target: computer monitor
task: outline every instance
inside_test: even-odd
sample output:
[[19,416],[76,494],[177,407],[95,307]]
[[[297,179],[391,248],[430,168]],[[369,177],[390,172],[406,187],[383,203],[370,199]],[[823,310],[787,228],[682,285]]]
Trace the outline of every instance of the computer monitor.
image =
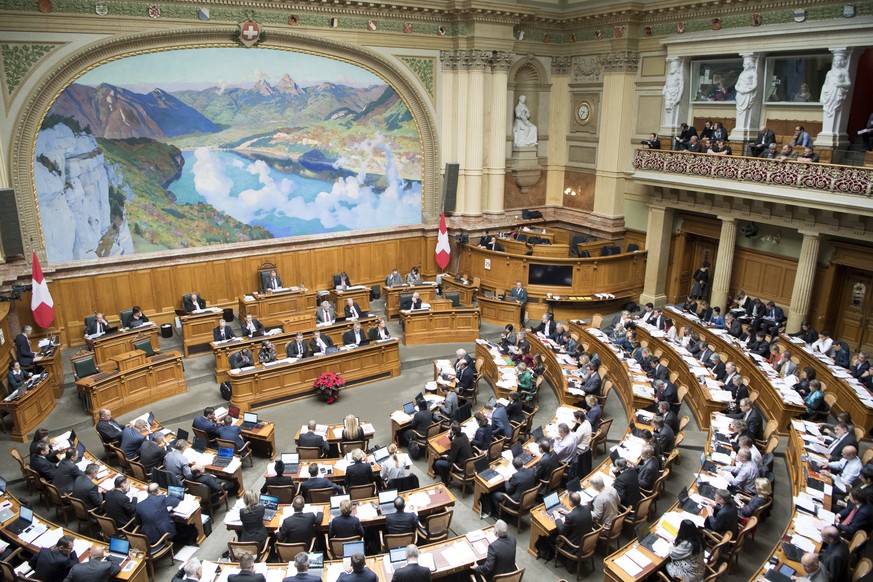
[[412,401],[409,402],[404,404],[403,407],[404,414],[411,415],[415,413],[415,403]]
[[335,495],[330,498],[330,505],[331,509],[335,509],[339,508],[342,501],[350,500],[350,495],[347,494],[343,495]]
[[30,522],[32,522],[33,518],[33,510],[27,506],[21,505],[19,508],[19,519]]
[[184,487],[178,486],[168,486],[167,490],[169,495],[167,496],[182,499],[184,499],[185,493]]
[[544,503],[546,511],[550,511],[561,504],[560,498],[557,492],[553,492],[544,497]]
[[395,489],[379,492],[378,497],[378,501],[380,505],[383,504],[393,503],[398,495],[398,490]]
[[395,564],[406,561],[406,546],[402,546],[397,548],[393,548],[389,550],[389,560],[391,564]]
[[256,413],[246,412],[244,413],[243,414],[243,421],[247,423],[251,423],[256,424],[258,423],[258,414]]
[[260,503],[267,509],[278,509],[279,501],[278,497],[271,496],[267,495],[260,495],[259,498]]
[[282,453],[281,460],[283,464],[288,465],[299,464],[299,453]]
[[130,544],[128,540],[120,539],[121,538],[110,537],[109,546],[109,552],[121,555],[128,555],[130,548]]
[[354,554],[359,553],[364,554],[364,541],[356,541],[354,542],[347,542],[343,544],[343,558],[351,558]]

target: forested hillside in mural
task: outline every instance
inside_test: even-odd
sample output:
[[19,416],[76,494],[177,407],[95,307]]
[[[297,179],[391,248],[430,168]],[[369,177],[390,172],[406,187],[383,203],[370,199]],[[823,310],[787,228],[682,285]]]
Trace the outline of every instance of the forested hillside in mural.
[[422,160],[418,131],[408,108],[389,84],[363,68],[332,59],[284,50],[227,48],[169,50],[111,60],[81,76],[58,96],[45,118],[37,140],[33,174],[49,261],[55,263],[206,245],[420,223]]

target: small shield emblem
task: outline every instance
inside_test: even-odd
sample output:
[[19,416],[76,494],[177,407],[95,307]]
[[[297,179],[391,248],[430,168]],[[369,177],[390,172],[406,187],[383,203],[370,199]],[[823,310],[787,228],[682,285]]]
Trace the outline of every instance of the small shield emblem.
[[288,23],[290,26],[294,26],[298,25],[299,21],[299,16],[297,15],[290,15],[288,18]]
[[160,18],[161,14],[161,10],[159,6],[154,4],[148,6],[148,16],[153,19]]
[[719,18],[712,18],[711,21],[711,26],[712,30],[720,30],[722,27],[721,19]]
[[595,30],[594,35],[595,40],[599,40],[598,41],[602,39],[602,32],[599,28],[598,30]]
[[260,37],[261,29],[258,23],[250,20],[242,23],[240,27],[239,40],[247,47],[252,47],[257,43]]
[[51,0],[39,0],[38,6],[38,10],[43,13],[51,13],[53,10],[53,8]]
[[200,8],[198,11],[198,19],[202,21],[207,21],[211,18],[210,12],[210,8]]
[[375,31],[377,30],[378,24],[377,20],[373,19],[372,19],[368,21],[367,27],[369,31]]
[[650,26],[646,26],[644,29],[644,36],[649,37],[653,36],[653,28]]
[[676,24],[676,32],[680,34],[684,33],[686,24],[684,21],[678,21]]
[[412,33],[413,27],[413,23],[409,22],[405,22],[403,28],[403,33],[408,34]]
[[436,32],[438,36],[445,36],[445,35],[447,31],[445,26],[443,25],[439,25]]

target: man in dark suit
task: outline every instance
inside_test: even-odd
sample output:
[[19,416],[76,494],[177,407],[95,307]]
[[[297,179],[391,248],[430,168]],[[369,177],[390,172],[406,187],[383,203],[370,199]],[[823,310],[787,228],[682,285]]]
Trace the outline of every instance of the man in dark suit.
[[30,456],[30,466],[43,478],[51,483],[54,479],[56,468],[54,464],[47,458],[50,452],[50,447],[48,442],[40,442],[36,448],[36,454]]
[[85,335],[90,336],[106,333],[111,326],[105,318],[103,313],[97,312],[94,319],[85,329]]
[[63,494],[72,492],[74,483],[77,477],[85,474],[77,467],[76,463],[78,460],[78,450],[74,447],[70,447],[64,453],[64,458],[60,461],[55,470],[54,480],[52,482],[58,489]]
[[418,292],[414,292],[411,299],[410,308],[414,310],[422,309],[423,305],[423,302]]
[[21,364],[16,361],[12,361],[11,368],[7,376],[7,383],[8,391],[10,394],[20,388],[32,375],[30,372],[21,369]]
[[32,326],[28,325],[25,325],[22,330],[14,339],[14,343],[17,354],[17,360],[21,365],[26,367],[32,365],[34,360],[35,355],[32,350],[29,339],[32,332]]
[[589,504],[582,505],[579,492],[571,492],[568,497],[570,504],[570,510],[559,508],[558,512],[565,515],[563,522],[558,524],[558,533],[566,538],[575,546],[579,546],[584,535],[590,533],[593,529],[593,519]]
[[308,573],[310,563],[306,552],[299,552],[294,559],[294,564],[297,572],[296,575],[284,578],[282,582],[322,582],[321,578]]
[[213,338],[215,342],[227,340],[235,337],[233,330],[227,324],[224,319],[220,319],[218,327],[214,328],[213,333]]
[[280,487],[283,486],[294,486],[295,484],[293,477],[284,475],[285,465],[281,460],[277,460],[274,464],[275,475],[267,476],[260,491],[261,495],[266,495],[270,486]]
[[302,432],[298,438],[298,446],[303,447],[320,447],[326,456],[329,452],[329,445],[323,437],[315,432],[317,427],[317,424],[315,420],[309,420],[307,427],[307,432]]
[[116,576],[121,570],[119,565],[109,561],[104,561],[105,553],[105,546],[98,544],[93,544],[90,549],[88,561],[73,565],[62,582],[107,582]]
[[385,516],[386,524],[386,530],[388,534],[396,534],[411,533],[416,530],[418,523],[417,515],[413,512],[405,512],[405,501],[403,497],[397,496],[393,503],[396,510],[394,514],[389,514]]
[[353,486],[364,485],[368,485],[375,482],[375,477],[371,465],[366,460],[366,455],[359,449],[355,449],[352,453],[352,461],[346,468],[345,479],[344,484],[347,491]]
[[266,577],[262,574],[254,572],[254,567],[255,557],[250,553],[246,552],[240,555],[239,562],[240,572],[237,574],[232,574],[228,576],[228,582],[266,582]]
[[145,421],[141,419],[136,421],[135,426],[126,426],[122,431],[120,447],[123,452],[128,459],[133,459],[138,453],[140,447],[147,436],[149,427]]
[[665,425],[669,426],[674,433],[675,434],[679,432],[679,428],[680,420],[677,414],[672,411],[672,408],[668,402],[659,402],[658,407],[657,414],[661,416]]
[[283,520],[281,527],[277,534],[277,539],[283,543],[302,543],[309,547],[312,541],[317,535],[316,528],[321,522],[323,517],[323,513],[319,512],[315,514],[308,512],[304,513],[305,501],[303,495],[296,495],[292,501],[292,507],[294,512]]
[[520,456],[513,459],[512,463],[516,471],[505,484],[505,492],[498,491],[493,494],[493,504],[495,508],[499,508],[504,499],[508,497],[516,503],[510,503],[513,507],[518,505],[521,499],[523,493],[537,486],[538,482],[536,473],[533,468],[529,468],[525,467]]
[[309,343],[311,353],[324,353],[328,347],[334,346],[334,342],[332,340],[327,334],[323,334],[318,330],[314,330],[312,338]]
[[740,338],[743,334],[742,324],[740,320],[735,317],[732,313],[728,313],[725,317],[725,328],[729,335],[735,338]]
[[310,491],[314,489],[321,489],[330,488],[334,490],[335,494],[342,494],[342,487],[338,484],[333,482],[325,477],[320,477],[317,463],[311,463],[308,468],[309,478],[301,483],[301,493],[305,499],[311,501]]
[[462,360],[459,364],[456,380],[457,387],[465,389],[471,389],[473,385],[475,373],[472,367],[467,365],[466,360]]
[[849,492],[846,507],[838,513],[837,527],[841,533],[850,538],[859,530],[870,531],[873,526],[873,505],[866,501],[866,496],[857,489],[853,489]]
[[675,447],[676,434],[670,426],[665,423],[663,418],[659,416],[655,416],[652,420],[653,434],[654,437],[661,449],[663,455],[669,455]]
[[647,372],[647,376],[657,380],[667,380],[669,377],[669,369],[665,366],[661,364],[659,360],[656,360],[654,366]]
[[548,480],[552,472],[560,463],[557,455],[552,449],[552,442],[548,438],[544,438],[539,441],[538,445],[541,457],[535,466],[536,478],[541,481]]
[[157,483],[150,483],[148,487],[148,496],[136,505],[136,512],[142,525],[142,533],[147,536],[150,544],[156,543],[167,531],[170,535],[169,540],[174,539],[176,532],[175,526],[168,509],[174,507],[182,501],[178,498],[160,495]]
[[242,437],[242,430],[240,426],[234,424],[234,419],[229,415],[224,417],[222,425],[218,429],[218,439],[225,440],[234,442],[238,450],[245,446],[245,442]]
[[841,537],[838,529],[833,526],[827,526],[821,532],[823,544],[820,556],[820,561],[830,575],[830,579],[835,582],[849,579],[849,572],[851,561],[848,545]]
[[205,408],[203,414],[195,416],[192,422],[192,426],[196,429],[204,431],[209,439],[217,438],[219,426],[216,421],[215,408],[210,406]]
[[337,579],[337,582],[378,582],[378,576],[366,566],[366,559],[363,553],[356,553],[350,558],[351,566],[351,571],[342,572]]
[[768,149],[770,145],[776,143],[776,139],[774,131],[765,125],[762,125],[757,136],[755,143],[749,145],[750,151],[752,157],[759,157],[764,151]]
[[761,414],[753,405],[751,399],[747,398],[742,398],[739,403],[740,408],[740,412],[728,415],[729,417],[745,421],[747,429],[755,440],[762,440],[764,432],[764,420]]
[[486,560],[481,566],[473,564],[472,569],[483,579],[487,582],[491,581],[495,575],[508,573],[516,570],[515,554],[516,550],[516,539],[508,534],[508,527],[505,521],[498,519],[494,526],[494,532],[497,538],[489,545]]
[[286,355],[290,358],[302,358],[312,354],[302,332],[298,332],[294,340],[289,342],[286,346]]
[[343,333],[342,337],[344,345],[359,345],[367,340],[367,336],[361,326],[360,322],[356,321],[353,326],[353,329]]
[[110,409],[103,408],[99,412],[99,420],[95,427],[103,442],[113,443],[120,443],[123,428],[119,423],[112,418]]
[[653,446],[649,445],[645,445],[642,449],[640,462],[636,467],[638,477],[638,481],[640,488],[651,491],[660,473],[660,461],[654,455],[655,450]]
[[368,331],[368,337],[373,341],[382,340],[391,338],[391,334],[387,328],[386,323],[383,319],[380,319],[375,327],[371,327]]
[[136,516],[136,509],[137,501],[134,497],[133,501],[126,495],[130,488],[130,484],[127,477],[123,475],[118,475],[114,481],[115,488],[107,492],[105,496],[104,507],[105,514],[113,519],[118,527],[123,526]]
[[767,308],[763,319],[760,325],[760,329],[771,336],[775,336],[778,332],[780,325],[785,319],[784,310],[775,304],[772,300],[767,303]]
[[657,410],[657,405],[661,402],[665,402],[672,406],[679,403],[678,392],[674,384],[669,382],[668,380],[656,380],[653,382],[654,398],[656,405],[653,409]]
[[76,477],[72,489],[72,496],[82,501],[85,505],[86,509],[90,510],[100,508],[103,503],[103,498],[96,483],[93,481],[99,472],[100,466],[94,463],[87,465],[84,474]]
[[551,315],[547,313],[548,314],[543,314],[541,321],[537,326],[532,329],[533,332],[538,333],[542,333],[546,337],[550,337],[554,336],[556,329],[555,324]]
[[33,570],[32,578],[48,581],[63,580],[67,575],[72,567],[79,563],[78,557],[73,548],[74,537],[63,535],[52,548],[44,547],[27,562]]
[[597,396],[601,395],[602,379],[598,371],[595,366],[589,363],[586,367],[589,374],[588,378],[581,384],[581,389],[587,394],[591,394]]
[[725,364],[721,361],[721,357],[718,353],[714,353],[710,358],[708,366],[711,371],[713,376],[718,380],[722,379],[725,375]]
[[746,347],[750,352],[765,358],[769,357],[770,349],[770,344],[766,341],[765,336],[766,335],[763,329],[759,329],[755,334],[754,338],[749,340]]
[[462,431],[459,423],[453,422],[451,426],[451,442],[450,449],[447,456],[434,461],[434,470],[440,477],[444,484],[448,485],[451,479],[449,474],[453,465],[460,467],[471,457],[473,456],[472,449],[469,439],[466,434]]
[[183,306],[185,310],[189,313],[198,310],[205,309],[207,304],[205,299],[201,298],[197,293],[191,293],[184,301]]
[[242,335],[249,338],[254,337],[257,335],[263,335],[264,327],[257,319],[253,318],[251,314],[247,314],[241,325]]
[[276,271],[272,269],[269,274],[265,280],[265,290],[274,290],[278,289],[283,288],[283,284]]
[[330,302],[325,300],[321,303],[321,307],[317,310],[315,315],[317,324],[321,324],[334,323],[336,318],[336,314],[334,309]]
[[707,506],[705,510],[707,515],[704,525],[706,529],[721,535],[728,531],[732,532],[734,538],[736,538],[738,531],[738,519],[737,508],[733,501],[730,492],[723,489],[718,489],[715,494],[716,507],[714,508]]
[[191,480],[208,487],[214,503],[217,497],[226,492],[230,495],[236,494],[238,486],[236,479],[222,479],[205,471],[203,466],[195,463],[191,465]]
[[355,302],[353,298],[348,298],[344,307],[344,314],[346,318],[356,319],[367,316],[367,313],[363,311],[359,305]]
[[419,565],[418,563],[419,555],[419,549],[415,544],[411,544],[406,547],[406,565],[394,571],[392,579],[392,582],[431,582],[431,574],[430,569]]
[[426,436],[428,428],[432,425],[435,419],[432,411],[428,408],[423,408],[414,414],[410,428],[403,432],[400,441],[407,445],[414,436],[413,433],[418,433],[419,435]]
[[503,248],[501,244],[497,240],[496,236],[491,236],[485,245],[486,249],[495,251],[499,252],[503,252]]
[[165,445],[164,438],[160,433],[152,433],[148,439],[144,440],[139,449],[139,461],[143,466],[147,476],[151,477],[153,469],[162,465],[168,451]]
[[836,462],[842,460],[842,452],[845,447],[849,446],[858,447],[858,443],[853,432],[845,422],[839,422],[834,425],[834,438],[828,446],[828,452],[831,462]]
[[620,457],[616,459],[612,470],[615,477],[614,486],[619,496],[622,505],[626,506],[635,507],[641,498],[638,475],[634,469],[629,467],[626,459]]

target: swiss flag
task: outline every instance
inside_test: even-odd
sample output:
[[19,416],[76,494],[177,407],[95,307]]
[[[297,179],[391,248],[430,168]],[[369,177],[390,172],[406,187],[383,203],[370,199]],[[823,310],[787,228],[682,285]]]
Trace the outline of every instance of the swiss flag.
[[36,253],[34,252],[32,256],[32,299],[31,306],[35,323],[42,328],[47,328],[51,326],[55,316],[53,302]]
[[443,271],[449,265],[451,252],[444,213],[445,212],[441,212],[439,233],[435,249],[435,256],[436,262]]

